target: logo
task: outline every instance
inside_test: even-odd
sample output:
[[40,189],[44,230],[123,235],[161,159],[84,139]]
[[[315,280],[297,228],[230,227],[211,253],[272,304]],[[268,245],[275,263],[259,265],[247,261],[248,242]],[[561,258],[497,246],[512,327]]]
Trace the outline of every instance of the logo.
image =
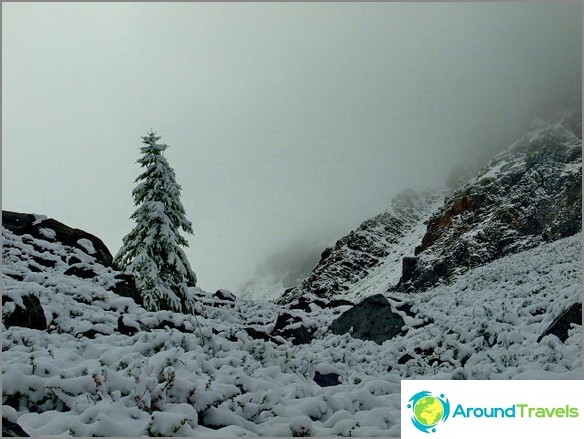
[[425,433],[436,432],[435,426],[442,422],[446,421],[450,412],[450,405],[448,399],[442,394],[435,396],[429,391],[422,391],[415,394],[408,402],[407,408],[412,410],[412,415],[411,420],[414,426],[419,430]]

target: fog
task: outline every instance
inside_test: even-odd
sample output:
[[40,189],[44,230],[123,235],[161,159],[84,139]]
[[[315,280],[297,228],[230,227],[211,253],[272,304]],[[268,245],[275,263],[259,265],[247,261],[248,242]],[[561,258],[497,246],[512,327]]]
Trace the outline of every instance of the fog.
[[333,241],[388,206],[392,197],[404,188],[423,189],[444,185],[450,170],[462,164],[480,166],[524,131],[534,117],[541,117],[581,93],[581,3],[548,3],[2,3],[2,209],[43,214],[100,236],[114,255],[133,226],[131,192],[137,174],[141,136],[153,128],[170,147],[166,155],[182,187],[182,202],[195,230],[187,254],[203,289],[227,288],[237,291],[265,261],[285,248],[297,249],[290,260],[301,261],[303,248]]

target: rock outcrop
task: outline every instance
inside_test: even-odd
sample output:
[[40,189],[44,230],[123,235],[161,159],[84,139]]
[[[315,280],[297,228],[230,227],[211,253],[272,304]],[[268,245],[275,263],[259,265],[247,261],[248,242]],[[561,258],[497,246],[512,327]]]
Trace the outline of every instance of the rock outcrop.
[[413,257],[404,258],[402,275],[397,290],[405,292],[419,292],[443,282],[447,282],[455,276],[472,268],[505,256],[535,247],[543,242],[549,242],[572,235],[580,231],[582,226],[582,168],[581,164],[582,152],[581,130],[573,118],[565,117],[561,122],[532,131],[494,159],[476,176],[446,199],[444,206],[435,213],[428,222],[427,230]]
[[334,334],[343,334],[348,333],[353,337],[365,340],[370,340],[380,344],[400,334],[405,323],[401,315],[395,313],[387,299],[382,295],[375,295],[365,299],[365,300],[345,312],[332,322],[330,329]]
[[30,235],[34,238],[38,238],[50,242],[58,242],[64,245],[78,248],[94,257],[97,262],[105,266],[111,266],[113,258],[110,252],[102,240],[97,237],[82,230],[73,228],[53,219],[30,214],[7,211],[2,210],[2,226],[10,230],[17,235]]
[[388,268],[395,270],[385,281],[396,284],[401,273],[401,259],[414,250],[411,244],[416,242],[415,236],[420,223],[429,216],[443,197],[444,193],[440,191],[418,193],[412,190],[405,190],[392,201],[390,209],[362,223],[358,228],[336,242],[335,246],[324,251],[319,262],[309,277],[296,287],[288,289],[277,303],[289,303],[300,297],[313,296],[317,299],[333,300],[338,299],[359,299],[367,295],[365,290],[356,285],[360,283],[374,283],[383,282],[384,279],[373,279],[383,264],[392,266],[383,268],[386,272]]

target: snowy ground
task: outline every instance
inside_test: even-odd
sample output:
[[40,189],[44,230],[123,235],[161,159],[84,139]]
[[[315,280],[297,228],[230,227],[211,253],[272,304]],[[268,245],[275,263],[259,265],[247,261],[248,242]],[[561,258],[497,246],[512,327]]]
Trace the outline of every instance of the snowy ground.
[[[166,312],[151,313],[106,289],[116,273],[93,263],[91,257],[76,249],[76,256],[99,273],[96,278],[86,280],[62,274],[72,250],[44,241],[31,242],[3,230],[3,294],[18,304],[22,295],[33,294],[39,297],[51,327],[46,331],[3,326],[3,416],[20,424],[30,435],[121,436],[159,435],[166,436],[398,436],[400,432],[400,382],[401,378],[454,379],[582,379],[581,327],[573,328],[564,344],[556,336],[546,336],[539,344],[536,339],[560,312],[581,298],[581,234],[492,262],[463,275],[454,282],[417,295],[388,294],[391,303],[409,303],[418,317],[404,316],[408,332],[381,345],[327,332],[328,325],[348,307],[302,312],[266,302],[246,300],[219,300],[198,289],[192,289],[199,298],[199,318]],[[270,333],[278,315],[284,311],[302,317],[305,325],[316,329],[316,338],[309,344],[295,346],[282,339],[267,342],[250,337],[244,327]],[[338,386],[320,387],[313,380],[316,369],[323,373],[336,371],[342,379]],[[55,266],[35,273],[29,268],[36,263],[24,255],[55,259]],[[123,335],[116,331],[119,315],[124,314],[124,324],[141,328],[134,336]],[[80,334],[91,329],[103,334],[90,339]],[[2,313],[11,313],[10,305]]]

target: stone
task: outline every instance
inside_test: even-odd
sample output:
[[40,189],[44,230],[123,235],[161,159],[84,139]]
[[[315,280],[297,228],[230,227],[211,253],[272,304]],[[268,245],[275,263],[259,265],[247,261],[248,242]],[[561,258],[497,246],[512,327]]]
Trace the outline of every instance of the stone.
[[231,291],[224,289],[220,289],[215,292],[214,296],[219,299],[222,300],[230,301],[234,301],[236,300],[236,296]]
[[557,336],[564,343],[568,337],[568,331],[573,323],[574,324],[582,326],[582,303],[574,303],[556,318],[544,332],[538,337],[537,342],[539,342],[546,336],[551,334]]
[[314,377],[315,383],[322,387],[334,386],[339,384],[339,380],[340,376],[336,373],[332,373],[322,374],[318,371],[316,371]]
[[[33,329],[43,330],[47,330],[47,323],[45,315],[39,299],[33,295],[27,295],[22,297],[24,309],[17,305],[16,304],[15,309],[9,316],[3,316],[3,322],[6,327],[16,326],[25,327]],[[3,307],[7,303],[13,300],[3,295]]]
[[413,359],[414,359],[414,357],[408,353],[406,353],[397,360],[397,363],[401,365],[405,364],[409,361]]
[[341,334],[350,333],[351,337],[373,341],[380,344],[395,337],[403,332],[402,328],[405,323],[402,317],[394,312],[387,299],[383,295],[379,294],[367,298],[357,305],[349,309],[332,322],[330,329],[334,334]]
[[[86,253],[88,252],[78,241],[84,239],[90,240],[96,252],[91,254],[99,263],[107,267],[112,266],[113,257],[101,239],[82,230],[73,228],[51,218],[45,219],[35,224],[36,217],[33,215],[7,211],[2,211],[2,216],[3,226],[7,228],[17,235],[23,235],[28,234],[35,238],[56,242],[79,249]],[[54,233],[54,237],[50,238],[43,234],[42,229],[51,229]]]

